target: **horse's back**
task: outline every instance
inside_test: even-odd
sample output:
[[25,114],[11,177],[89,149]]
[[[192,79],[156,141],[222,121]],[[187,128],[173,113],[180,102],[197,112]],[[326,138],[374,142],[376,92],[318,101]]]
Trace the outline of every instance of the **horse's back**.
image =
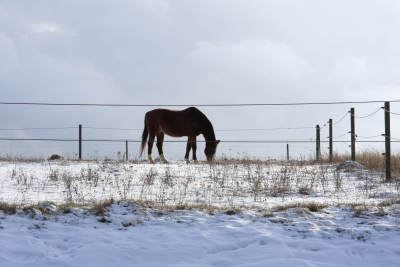
[[201,111],[194,107],[190,107],[183,110],[175,110],[163,109],[161,108],[152,110],[146,113],[146,120],[167,119],[177,119],[181,118],[187,119],[187,118],[195,120],[197,118],[199,118],[205,116]]
[[179,111],[175,110],[161,109],[155,109],[150,111],[146,113],[146,124],[150,132],[151,131],[161,131],[168,135],[178,137],[182,136],[195,135],[199,135],[201,132],[201,123],[204,119],[205,115],[201,111],[194,107],[190,107]]

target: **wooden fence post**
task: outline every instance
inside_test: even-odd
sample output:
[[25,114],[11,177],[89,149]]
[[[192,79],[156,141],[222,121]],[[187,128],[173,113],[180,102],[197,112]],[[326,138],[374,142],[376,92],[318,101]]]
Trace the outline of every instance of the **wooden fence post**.
[[385,118],[385,149],[386,167],[386,180],[390,180],[391,178],[391,142],[390,123],[390,102],[385,102],[385,107],[384,105],[385,110],[384,114]]
[[318,161],[320,158],[321,153],[320,146],[320,126],[318,125],[316,125],[316,160]]
[[351,160],[354,161],[355,161],[355,143],[356,139],[355,128],[355,113],[354,108],[351,108],[350,112],[351,114],[351,148]]
[[83,159],[82,158],[82,126],[83,125],[79,124],[79,160]]
[[287,144],[287,160],[288,162],[290,158],[289,153],[289,144]]
[[329,119],[329,159],[331,163],[333,159],[333,126],[332,119]]

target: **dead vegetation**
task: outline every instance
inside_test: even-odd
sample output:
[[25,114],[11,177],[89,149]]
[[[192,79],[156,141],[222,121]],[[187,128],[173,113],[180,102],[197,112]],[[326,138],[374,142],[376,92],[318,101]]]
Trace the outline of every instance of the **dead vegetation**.
[[[367,168],[368,170],[378,172],[385,172],[385,156],[382,155],[382,151],[376,149],[371,148],[357,151],[356,157],[356,161]],[[328,164],[330,163],[337,164],[341,163],[345,161],[351,160],[351,153],[342,153],[334,152],[333,155],[332,160],[329,159],[329,155],[327,153],[323,154],[320,160],[316,161],[312,157],[314,156],[309,156],[308,162],[316,164]],[[400,153],[397,151],[392,151],[391,160],[391,165],[392,177],[400,177]]]
[[107,211],[107,207],[109,207],[114,203],[114,199],[112,198],[110,198],[110,199],[102,201],[100,201],[96,203],[92,204],[91,211],[97,216],[104,216]]
[[0,210],[4,212],[5,214],[10,215],[15,214],[17,211],[17,205],[15,204],[11,204],[3,202],[0,202]]
[[307,203],[296,203],[281,205],[275,206],[273,209],[274,212],[278,212],[285,211],[292,208],[305,208],[309,210],[311,212],[317,212],[329,206],[327,205],[329,204],[323,204],[314,202],[311,202]]
[[[383,157],[376,151],[364,151],[357,154],[357,161],[367,168],[356,170],[351,169],[342,171],[336,170],[338,164],[348,159],[346,155],[335,154],[332,163],[324,157],[318,162],[303,157],[296,161],[259,160],[246,157],[239,159],[220,158],[211,164],[193,164],[155,165],[118,161],[86,161],[79,163],[79,168],[69,168],[78,162],[72,161],[60,161],[56,163],[42,163],[46,174],[44,180],[35,170],[29,169],[30,165],[10,164],[7,175],[17,188],[19,200],[15,203],[22,206],[30,206],[26,198],[30,194],[40,194],[44,188],[53,188],[60,198],[53,202],[63,203],[63,212],[67,213],[71,211],[71,205],[90,205],[93,213],[102,217],[114,201],[133,199],[142,205],[164,210],[205,209],[211,214],[217,211],[235,212],[243,207],[265,206],[272,200],[282,204],[274,205],[274,211],[295,207],[303,207],[314,213],[328,206],[351,202],[346,200],[353,190],[357,191],[356,201],[378,203],[390,205],[399,203],[400,180],[385,181],[382,171],[384,165]],[[326,196],[324,204],[315,203],[315,196]],[[397,170],[400,160],[398,155],[394,155],[393,168]],[[294,204],[290,201],[293,197],[302,199],[302,204]]]

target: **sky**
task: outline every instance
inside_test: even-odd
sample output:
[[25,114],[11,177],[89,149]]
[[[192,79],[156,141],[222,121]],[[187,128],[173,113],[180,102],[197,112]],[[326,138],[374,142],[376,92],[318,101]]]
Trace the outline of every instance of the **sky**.
[[[155,105],[146,107],[25,106],[0,104],[0,138],[45,138],[78,139],[78,124],[83,125],[83,139],[113,139],[139,141],[142,133],[144,116],[147,111],[165,105],[184,105],[166,108],[178,110],[189,106],[219,104],[247,104],[358,101],[387,101],[400,99],[400,3],[396,1],[187,1],[180,0],[168,1],[155,0],[137,1],[37,1],[33,2],[0,0],[0,102],[30,102]],[[227,141],[260,140],[315,140],[317,124],[323,127],[330,118],[334,122],[333,135],[336,141],[350,141],[350,115],[339,122],[353,106],[356,116],[363,117],[373,113],[383,106],[383,102],[366,104],[279,106],[198,107],[212,122],[220,143],[217,156],[238,157],[279,158],[286,157],[286,143],[231,143]],[[12,141],[0,140],[0,154],[48,156],[55,153],[74,158],[78,152],[78,142],[32,141]],[[360,141],[383,140],[385,113],[381,110],[369,117],[356,119],[356,133]],[[112,156],[125,152],[125,143],[95,142],[83,142],[83,158]],[[307,143],[290,143],[290,157],[315,154],[315,142]],[[185,143],[166,143],[163,150],[168,159],[182,159],[185,153]],[[399,115],[391,114],[391,136],[400,139]],[[369,149],[384,150],[384,143],[357,143],[356,150]],[[132,158],[138,157],[138,142],[130,142],[128,155]],[[334,143],[334,150],[343,153],[350,152],[347,142]],[[198,143],[198,158],[204,159],[204,143]],[[400,114],[400,103],[392,102],[390,111]],[[328,126],[321,130],[321,139],[328,140]],[[277,128],[304,128],[287,130],[242,130],[247,129],[273,129]],[[59,129],[26,130],[29,128],[63,128]],[[326,154],[328,145],[322,143],[322,152]],[[395,152],[399,145],[394,142],[391,146]],[[114,128],[135,130],[99,129],[93,128]],[[165,140],[187,140],[168,137]],[[153,149],[153,159],[158,155],[157,151]]]

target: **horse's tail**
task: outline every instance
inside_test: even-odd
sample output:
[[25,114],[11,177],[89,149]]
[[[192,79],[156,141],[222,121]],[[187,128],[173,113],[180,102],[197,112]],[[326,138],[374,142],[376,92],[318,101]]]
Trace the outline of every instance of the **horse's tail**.
[[142,140],[140,149],[139,153],[139,157],[141,157],[143,153],[144,149],[146,145],[146,143],[148,136],[148,130],[146,124],[146,120],[147,112],[145,117],[144,124],[144,129],[142,135]]

